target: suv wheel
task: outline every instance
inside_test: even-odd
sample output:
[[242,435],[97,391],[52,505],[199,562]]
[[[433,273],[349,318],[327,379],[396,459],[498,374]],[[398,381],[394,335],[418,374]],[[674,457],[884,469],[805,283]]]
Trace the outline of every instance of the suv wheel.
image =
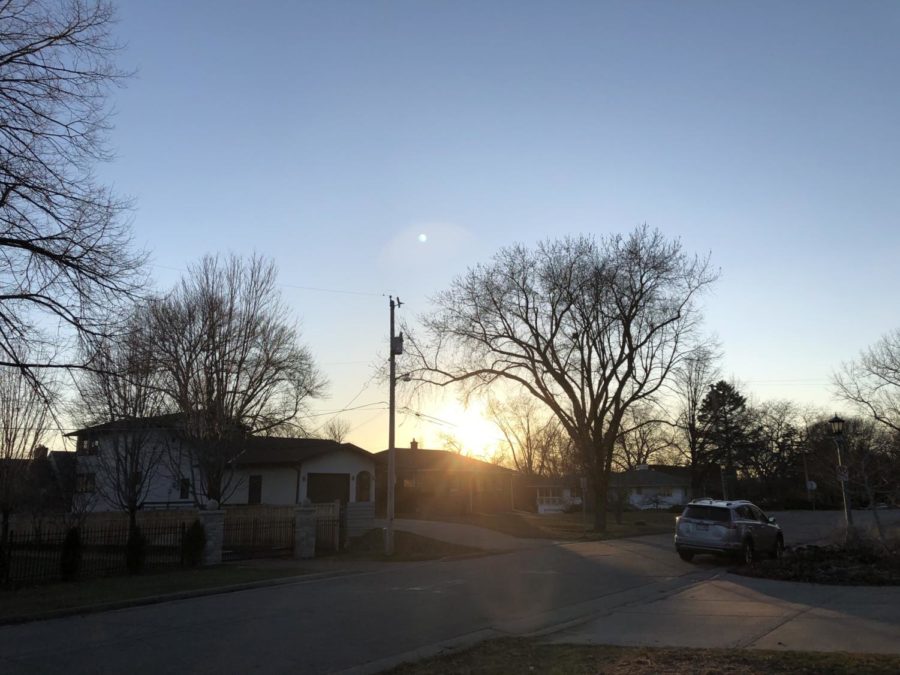
[[753,545],[752,540],[748,539],[744,541],[741,551],[741,558],[743,563],[747,565],[752,564],[755,560],[755,554]]
[[694,554],[688,551],[678,550],[678,554],[683,561],[690,562],[692,561]]
[[781,560],[783,556],[784,550],[784,543],[782,537],[778,535],[772,554],[773,559],[777,560]]

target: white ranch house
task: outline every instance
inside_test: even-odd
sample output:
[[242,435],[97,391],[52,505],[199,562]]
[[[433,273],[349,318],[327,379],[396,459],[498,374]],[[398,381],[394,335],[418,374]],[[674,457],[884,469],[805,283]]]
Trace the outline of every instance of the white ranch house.
[[[261,505],[284,506],[310,502],[321,503],[339,501],[343,504],[361,502],[374,503],[375,489],[374,455],[358,446],[321,439],[261,437],[250,437],[244,440],[223,498],[224,505]],[[76,498],[90,511],[113,511],[119,508],[103,496],[109,493],[102,482],[107,474],[103,469],[103,463],[113,461],[114,448],[124,434],[139,432],[147,436],[146,455],[160,454],[164,458],[153,467],[149,461],[140,469],[150,474],[143,496],[143,509],[177,509],[203,505],[203,498],[195,499],[192,482],[195,470],[179,451],[182,446],[177,434],[178,415],[169,415],[145,419],[113,422],[79,430],[69,435],[76,437]]]

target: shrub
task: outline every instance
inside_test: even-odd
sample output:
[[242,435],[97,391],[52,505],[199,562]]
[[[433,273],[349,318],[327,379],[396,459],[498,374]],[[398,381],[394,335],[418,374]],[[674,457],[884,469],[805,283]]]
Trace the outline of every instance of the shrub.
[[130,530],[126,546],[126,568],[130,574],[137,574],[141,572],[143,568],[146,556],[147,544],[146,540],[139,527],[137,526]]
[[63,542],[60,563],[60,570],[62,581],[73,581],[78,578],[80,571],[82,555],[82,546],[79,529],[76,526],[69,529]]
[[184,564],[190,567],[196,567],[202,562],[206,541],[206,536],[204,526],[199,520],[195,520],[186,530],[182,542],[182,553]]

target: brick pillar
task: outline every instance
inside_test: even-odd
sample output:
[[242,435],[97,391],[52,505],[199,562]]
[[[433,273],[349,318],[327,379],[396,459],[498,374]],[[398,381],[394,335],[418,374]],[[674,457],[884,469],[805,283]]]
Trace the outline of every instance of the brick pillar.
[[198,514],[205,531],[206,540],[203,557],[203,565],[215,565],[222,563],[222,554],[224,539],[224,528],[225,510],[201,510]]
[[310,559],[315,557],[316,537],[316,510],[312,507],[300,506],[295,508],[294,537],[294,553],[293,557],[296,559]]

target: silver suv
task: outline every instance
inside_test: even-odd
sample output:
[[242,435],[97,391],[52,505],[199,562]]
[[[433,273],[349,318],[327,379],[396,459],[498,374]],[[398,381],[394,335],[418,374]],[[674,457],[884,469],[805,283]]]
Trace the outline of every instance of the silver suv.
[[696,499],[686,506],[681,516],[676,518],[675,549],[684,561],[691,561],[695,554],[700,553],[739,555],[742,561],[747,564],[752,563],[760,553],[767,553],[773,557],[780,558],[783,552],[784,542],[782,532],[774,517],[770,517],[752,503],[744,500],[729,500]]

